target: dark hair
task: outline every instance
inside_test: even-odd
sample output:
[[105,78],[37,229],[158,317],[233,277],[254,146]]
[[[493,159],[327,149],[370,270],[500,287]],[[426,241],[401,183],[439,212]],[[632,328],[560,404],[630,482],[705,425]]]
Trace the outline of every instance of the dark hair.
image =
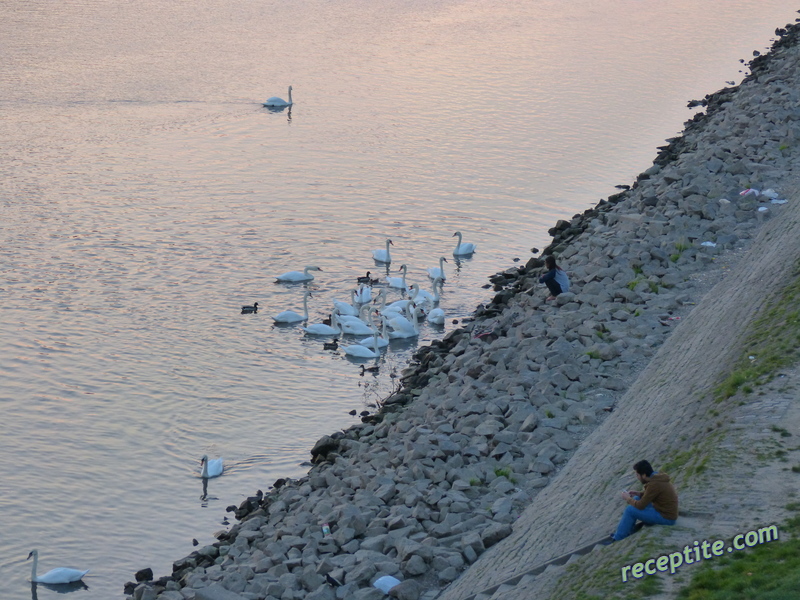
[[646,460],[641,460],[633,465],[633,470],[639,474],[648,477],[650,477],[654,471],[650,463]]
[[548,255],[545,259],[545,267],[549,270],[555,269],[559,268],[556,263],[555,257],[551,255]]

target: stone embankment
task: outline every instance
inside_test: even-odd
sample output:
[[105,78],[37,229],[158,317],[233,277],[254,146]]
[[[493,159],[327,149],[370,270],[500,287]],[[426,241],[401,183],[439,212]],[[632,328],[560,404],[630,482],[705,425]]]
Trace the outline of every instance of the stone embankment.
[[[402,389],[386,400],[380,413],[343,432],[321,438],[312,451],[315,465],[301,480],[278,482],[270,493],[249,498],[234,512],[240,522],[219,536],[219,541],[175,562],[172,575],[126,587],[133,600],[291,600],[378,599],[386,596],[371,584],[385,574],[403,581],[389,595],[404,599],[433,598],[490,548],[514,533],[516,519],[567,462],[584,439],[611,413],[635,378],[707,289],[707,282],[733,252],[747,247],[762,222],[780,214],[783,184],[800,159],[800,66],[797,27],[788,27],[770,53],[751,62],[752,74],[739,86],[706,97],[706,111],[688,122],[684,134],[663,147],[653,166],[639,176],[633,187],[551,229],[555,241],[544,252],[555,254],[572,279],[572,289],[548,304],[546,288],[536,282],[543,262],[538,258],[492,278],[498,295],[476,312],[474,321],[421,351],[404,375]],[[473,576],[469,585],[474,595],[485,582]],[[777,194],[743,193],[746,189],[775,190]],[[554,548],[553,556],[571,549]]]

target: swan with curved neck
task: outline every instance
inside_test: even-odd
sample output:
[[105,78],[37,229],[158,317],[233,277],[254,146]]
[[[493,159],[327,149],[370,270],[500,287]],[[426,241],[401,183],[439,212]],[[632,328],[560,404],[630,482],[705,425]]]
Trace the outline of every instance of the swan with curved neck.
[[389,287],[398,289],[407,290],[409,289],[406,282],[407,270],[407,264],[402,264],[399,270],[404,272],[403,273],[402,277],[386,277],[385,279]]
[[387,263],[391,263],[391,257],[390,253],[389,246],[394,244],[391,239],[387,239],[385,249],[381,249],[373,250],[373,259],[378,262]]
[[336,312],[333,312],[331,318],[331,325],[327,325],[323,323],[316,323],[303,328],[306,333],[310,335],[325,335],[323,336],[339,335],[341,332],[338,321],[338,316]]
[[354,297],[355,301],[361,304],[369,303],[372,298],[372,288],[368,285],[362,283],[356,292]]
[[[369,317],[369,325],[360,320],[340,322],[342,333],[353,335],[369,335],[378,330],[374,327],[372,315],[370,312]],[[361,308],[369,310],[369,306],[366,305]]]
[[356,291],[351,289],[351,303],[349,304],[343,301],[338,300],[334,300],[333,302],[335,310],[341,315],[354,316],[358,316],[359,309],[354,306],[357,304],[356,299]]
[[303,301],[304,314],[300,315],[294,311],[290,310],[283,311],[272,317],[276,323],[297,323],[303,321],[307,321],[309,317],[308,312],[307,301],[311,294],[307,289],[304,294]]
[[36,583],[55,584],[59,584],[70,583],[78,581],[90,571],[88,570],[81,570],[61,567],[52,569],[43,575],[37,577],[38,559],[38,550],[34,549],[28,554],[28,560],[33,556],[33,561],[31,575],[31,581]]
[[288,102],[279,97],[271,97],[266,100],[263,105],[266,107],[285,107],[293,105],[292,96],[292,88],[291,84],[288,88]]
[[201,459],[201,478],[206,479],[213,478],[221,475],[224,469],[222,458],[214,459],[209,460],[207,455],[203,455]]
[[394,330],[389,333],[389,337],[393,339],[400,338],[409,338],[419,336],[419,328],[417,320],[417,309],[413,304],[409,304],[406,308],[407,317],[399,316],[390,319],[388,323]]
[[373,349],[359,343],[347,346],[344,350],[346,355],[355,358],[363,358],[367,359],[378,358],[380,355],[380,351],[378,348],[378,334],[377,330],[373,330],[373,340],[374,344]]
[[374,350],[388,346],[389,342],[386,319],[385,317],[381,317],[382,326],[381,327],[381,335],[379,336],[374,334],[373,337],[368,337],[361,340],[358,343]]
[[337,316],[339,324],[342,325],[346,323],[366,323],[368,320],[368,312],[371,307],[367,304],[361,306],[358,312],[357,316],[347,315],[343,315],[337,312]]
[[476,245],[472,243],[462,243],[462,233],[458,231],[454,233],[453,237],[458,237],[458,241],[456,247],[453,252],[453,256],[459,256],[468,255],[474,253],[476,249]]
[[314,279],[314,276],[308,272],[311,271],[322,271],[322,269],[316,266],[306,266],[302,272],[298,271],[293,271],[287,272],[276,277],[276,282],[293,282],[310,281]]
[[429,268],[427,270],[428,274],[431,279],[439,278],[444,281],[446,278],[443,268],[443,263],[449,261],[444,257],[440,257],[439,262],[439,267]]

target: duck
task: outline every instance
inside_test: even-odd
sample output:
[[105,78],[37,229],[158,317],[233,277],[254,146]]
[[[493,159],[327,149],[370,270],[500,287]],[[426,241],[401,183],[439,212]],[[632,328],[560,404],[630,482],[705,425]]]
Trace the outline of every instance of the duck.
[[276,277],[276,282],[295,282],[310,281],[314,279],[314,276],[308,272],[311,271],[317,271],[322,272],[322,269],[316,266],[306,266],[303,271],[293,271],[287,272]]
[[[378,358],[380,355],[380,350],[369,348],[361,344],[354,344],[345,347],[345,354],[351,357],[367,359]],[[376,330],[372,332],[375,340],[375,347],[377,347],[377,340],[378,334]]]
[[380,366],[379,365],[375,365],[370,367],[366,367],[363,365],[361,365],[361,371],[360,375],[362,376],[367,372],[374,373],[378,373],[380,368]]
[[379,282],[379,278],[371,278],[371,272],[367,271],[365,275],[357,278],[357,283],[362,284],[370,285],[374,285]]
[[385,263],[392,263],[389,246],[394,244],[391,239],[386,239],[386,245],[385,250],[381,249],[373,250],[373,259],[378,262]]
[[337,350],[339,347],[338,341],[339,340],[335,339],[331,342],[327,342],[323,344],[323,349],[328,350]]
[[292,87],[291,84],[288,88],[288,102],[279,97],[274,96],[267,99],[263,104],[263,106],[268,107],[285,107],[293,105],[292,94]]
[[439,262],[439,267],[429,268],[427,270],[428,274],[431,279],[439,278],[444,281],[446,278],[443,268],[443,263],[449,261],[444,257],[440,257]]
[[31,575],[31,581],[35,583],[54,584],[60,584],[71,583],[80,581],[90,570],[81,570],[61,567],[53,569],[41,576],[37,576],[38,558],[38,550],[34,549],[29,554],[26,560],[33,557],[33,561]]
[[252,314],[257,313],[258,309],[258,302],[256,302],[252,305],[246,305],[241,307],[241,314]]
[[224,469],[223,462],[223,458],[213,459],[209,460],[207,455],[203,455],[201,458],[201,466],[202,464],[201,476],[203,479],[207,479],[217,477],[221,475]]
[[456,247],[453,251],[453,256],[460,256],[473,254],[475,251],[477,246],[472,243],[462,243],[462,234],[459,230],[453,234],[452,238],[458,236],[458,241]]
[[397,271],[403,271],[402,277],[386,277],[385,279],[389,287],[404,290],[409,290],[408,286],[406,282],[407,270],[407,265],[403,264]]
[[296,323],[309,320],[307,301],[310,296],[311,298],[311,291],[306,290],[304,294],[303,301],[304,314],[301,315],[291,310],[282,311],[271,318],[277,323]]
[[321,335],[328,336],[333,335],[335,336],[341,333],[338,322],[336,313],[333,313],[331,319],[331,326],[323,323],[317,323],[301,328],[309,335]]

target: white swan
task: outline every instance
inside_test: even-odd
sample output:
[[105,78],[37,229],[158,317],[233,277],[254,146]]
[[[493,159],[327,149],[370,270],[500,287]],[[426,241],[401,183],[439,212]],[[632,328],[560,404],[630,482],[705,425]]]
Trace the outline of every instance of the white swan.
[[338,324],[338,317],[335,311],[331,316],[331,326],[323,323],[316,323],[302,328],[308,335],[325,335],[323,336],[339,335],[341,331]]
[[266,100],[263,104],[263,106],[268,107],[285,107],[293,105],[292,96],[292,88],[291,84],[288,88],[288,102],[279,97],[271,97]]
[[355,301],[361,304],[368,303],[372,300],[372,289],[369,285],[361,284],[355,294]]
[[335,300],[333,302],[335,310],[337,311],[339,315],[352,316],[358,316],[360,310],[354,306],[357,303],[355,298],[356,292],[355,290],[351,290],[351,305],[343,301]]
[[276,282],[294,282],[309,281],[314,279],[313,275],[308,272],[312,270],[321,272],[323,270],[316,266],[306,266],[302,272],[298,271],[293,271],[287,272],[276,277]]
[[381,318],[382,324],[381,336],[372,335],[372,337],[368,337],[358,341],[357,343],[372,349],[380,349],[389,345],[389,341],[387,331],[387,327],[386,318]]
[[406,307],[409,303],[413,302],[419,290],[418,285],[412,284],[410,292],[410,298],[401,300],[395,301],[387,305],[386,298],[386,291],[385,287],[380,290],[375,302],[381,301],[381,305],[378,310],[380,314],[391,317],[392,316],[402,315]]
[[[340,326],[343,333],[351,335],[368,335],[374,332],[377,333],[377,330],[373,324],[372,314],[370,313],[369,318],[370,324],[368,325],[362,321],[354,321],[341,322]],[[370,307],[364,306],[368,309]]]
[[476,249],[476,245],[472,243],[462,243],[462,234],[459,230],[451,237],[458,237],[457,245],[453,252],[454,256],[468,255],[474,253]]
[[394,288],[405,290],[408,290],[408,286],[406,282],[407,270],[407,264],[402,264],[399,270],[403,271],[402,277],[384,277],[389,287]]
[[449,261],[444,257],[440,257],[439,262],[439,267],[429,268],[427,270],[428,274],[431,279],[439,278],[444,281],[446,278],[443,268],[443,263]]
[[357,316],[337,314],[338,321],[340,325],[347,323],[365,323],[368,319],[368,313],[370,306],[365,304],[360,307],[359,311]]
[[[362,358],[367,359],[378,358],[380,355],[380,350],[376,349],[372,349],[358,343],[347,346],[344,350],[346,355],[356,358]],[[376,347],[378,343],[378,334],[376,330],[372,332],[375,345]]]
[[407,318],[402,316],[391,318],[388,322],[389,326],[395,330],[388,333],[391,339],[415,337],[419,335],[419,330],[417,320],[417,308],[411,304],[406,307],[407,314]]
[[70,583],[78,581],[90,571],[59,567],[53,569],[41,576],[37,576],[38,558],[38,550],[34,549],[28,554],[28,559],[33,558],[31,577],[31,582],[50,584],[59,584]]
[[301,315],[291,310],[282,311],[271,318],[277,323],[297,323],[303,321],[307,321],[309,317],[308,312],[307,301],[311,294],[307,289],[304,294],[303,301],[304,314]]
[[[427,321],[432,324],[439,325],[444,325],[445,318],[445,314],[443,309],[437,307],[430,311],[427,316]],[[442,284],[441,279],[436,278],[433,285],[434,297],[434,302],[438,303],[440,297],[439,290]]]
[[201,469],[201,477],[205,479],[213,478],[221,475],[224,469],[223,462],[223,458],[213,459],[209,460],[207,455],[203,455],[201,458],[202,471]]
[[386,239],[386,245],[385,250],[381,249],[373,250],[373,260],[384,263],[391,263],[391,257],[389,249],[389,246],[394,244],[391,239]]

